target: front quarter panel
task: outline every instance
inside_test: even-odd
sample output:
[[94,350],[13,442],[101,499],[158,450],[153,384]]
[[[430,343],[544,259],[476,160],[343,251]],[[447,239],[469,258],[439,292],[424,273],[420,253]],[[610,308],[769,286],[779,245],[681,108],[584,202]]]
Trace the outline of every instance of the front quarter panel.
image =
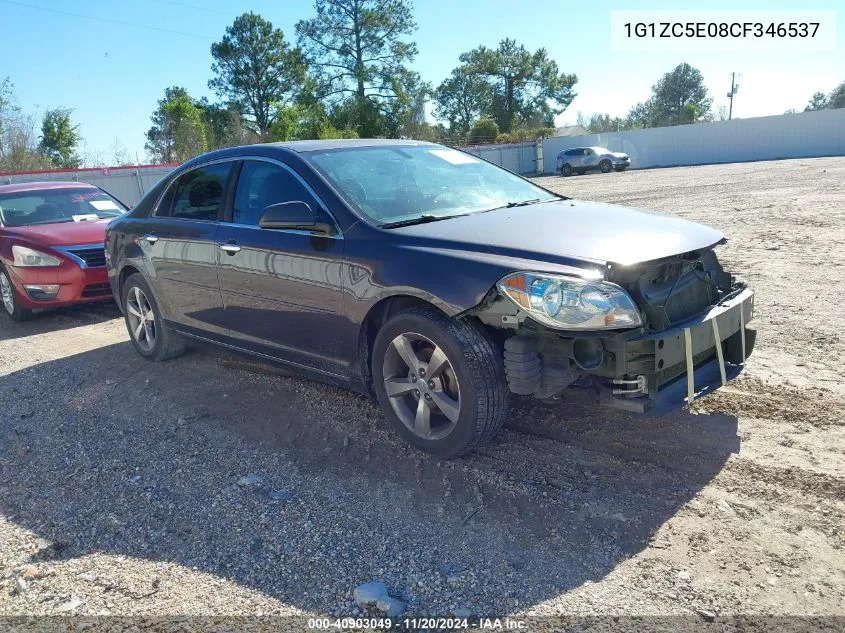
[[350,321],[361,323],[374,305],[385,298],[402,295],[420,298],[434,305],[449,316],[456,316],[477,306],[501,278],[510,273],[521,270],[531,270],[573,275],[581,275],[587,270],[600,273],[598,266],[587,264],[579,266],[473,251],[452,249],[429,245],[418,241],[401,239],[399,234],[360,225],[347,234],[346,247],[347,272],[344,288]]

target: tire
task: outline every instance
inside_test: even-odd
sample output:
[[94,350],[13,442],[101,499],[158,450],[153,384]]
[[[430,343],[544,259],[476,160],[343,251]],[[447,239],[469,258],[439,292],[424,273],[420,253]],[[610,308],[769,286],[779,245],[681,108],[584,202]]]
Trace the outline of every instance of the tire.
[[[125,282],[121,294],[121,300],[126,326],[133,345],[140,355],[151,360],[162,361],[177,357],[183,353],[186,347],[184,339],[176,333],[164,322],[153,292],[141,274],[135,272]],[[152,318],[147,317],[151,312]]]
[[[509,393],[503,366],[503,355],[481,326],[473,322],[451,319],[431,306],[418,306],[394,316],[378,331],[373,347],[371,369],[377,398],[391,426],[410,444],[439,458],[450,459],[467,454],[491,439],[503,424],[507,411]],[[400,349],[415,355],[417,362],[416,375]],[[435,353],[441,359],[431,376],[424,373],[434,362]],[[388,383],[394,396],[388,396]]]
[[572,168],[570,164],[566,163],[561,168],[561,172],[562,176],[566,177],[571,176],[573,172]]
[[611,161],[607,159],[604,159],[599,163],[599,167],[602,173],[609,173],[612,169],[612,165]]
[[15,322],[20,322],[32,319],[33,311],[22,306],[16,290],[4,268],[0,265],[0,311],[10,319]]

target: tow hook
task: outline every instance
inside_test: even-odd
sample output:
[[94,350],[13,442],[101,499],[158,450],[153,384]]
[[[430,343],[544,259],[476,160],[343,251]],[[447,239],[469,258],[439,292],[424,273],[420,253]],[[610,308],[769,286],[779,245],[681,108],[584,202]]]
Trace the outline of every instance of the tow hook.
[[632,380],[620,379],[613,379],[613,384],[616,385],[624,386],[624,388],[614,388],[612,391],[613,395],[623,395],[630,396],[644,394],[642,395],[647,395],[648,391],[648,381],[646,376],[642,375],[638,375],[636,379]]

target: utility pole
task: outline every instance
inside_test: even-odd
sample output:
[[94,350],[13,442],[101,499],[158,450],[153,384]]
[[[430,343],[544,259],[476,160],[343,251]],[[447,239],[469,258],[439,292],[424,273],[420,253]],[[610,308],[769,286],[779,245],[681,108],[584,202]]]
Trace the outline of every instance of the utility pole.
[[735,77],[736,73],[732,72],[732,83],[730,92],[726,94],[730,101],[729,108],[729,116],[728,120],[731,120],[732,116],[732,112],[733,100],[738,90],[739,86],[735,82]]

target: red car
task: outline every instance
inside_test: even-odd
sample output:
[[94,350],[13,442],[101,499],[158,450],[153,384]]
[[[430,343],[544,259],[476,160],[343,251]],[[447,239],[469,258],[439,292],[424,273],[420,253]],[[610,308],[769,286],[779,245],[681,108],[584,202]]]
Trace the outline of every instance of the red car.
[[15,322],[30,318],[34,310],[57,307],[86,302],[113,300],[107,277],[104,243],[105,229],[110,220],[125,213],[128,209],[125,205],[98,187],[78,182],[35,182],[0,186],[0,297],[2,301],[2,311]]

